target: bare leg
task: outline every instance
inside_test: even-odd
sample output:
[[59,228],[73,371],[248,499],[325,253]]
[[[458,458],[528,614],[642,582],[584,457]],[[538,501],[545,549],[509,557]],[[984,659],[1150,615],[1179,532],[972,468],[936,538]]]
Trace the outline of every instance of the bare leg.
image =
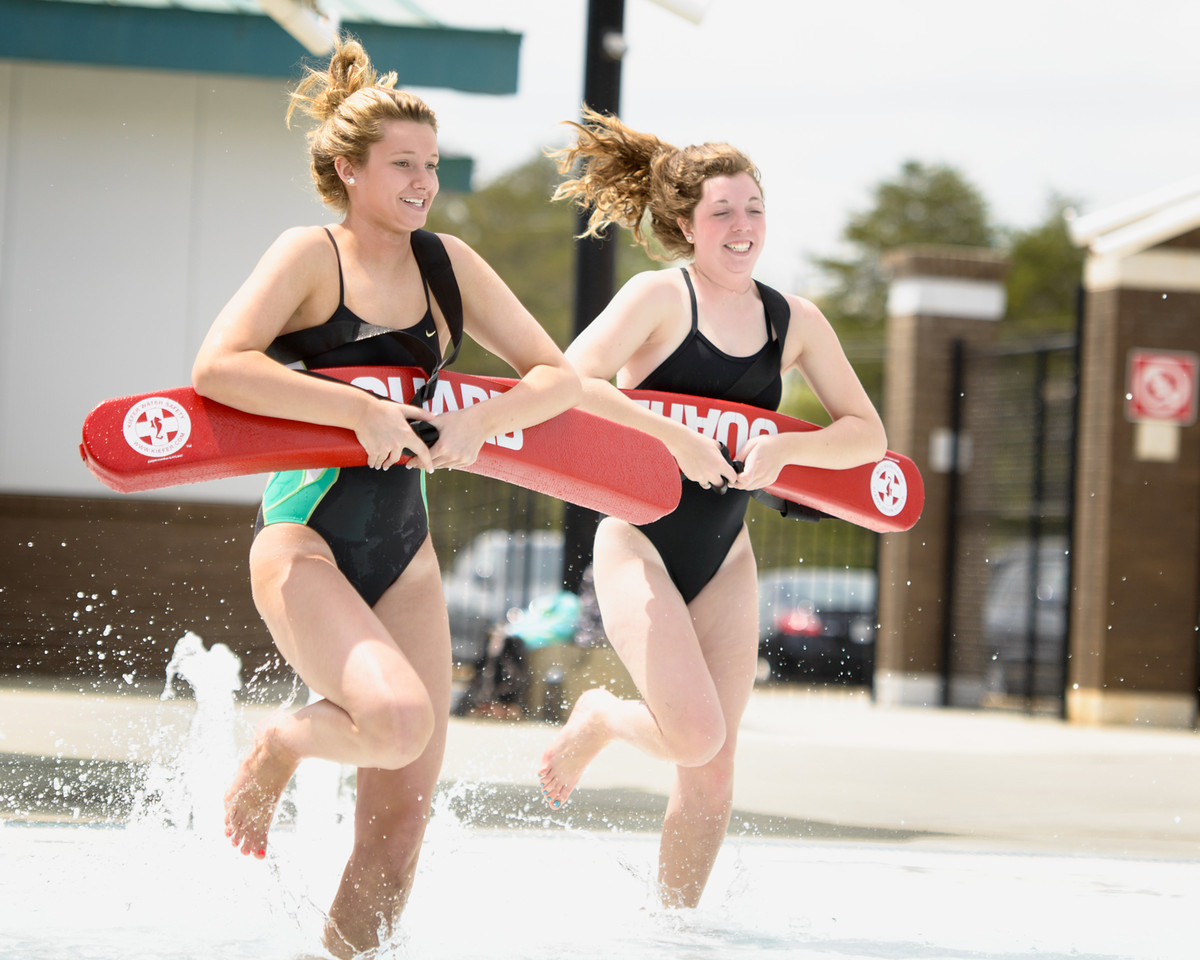
[[738,728],[752,689],[757,658],[757,576],[747,533],[742,532],[713,581],[686,607],[645,537],[626,525],[606,520],[598,531],[595,554],[597,590],[608,636],[646,699],[622,702],[604,690],[591,690],[580,698],[568,722],[543,757],[542,784],[547,801],[556,806],[570,794],[587,765],[608,742],[623,740],[676,764],[676,780],[668,805],[660,851],[659,888],[664,906],[693,908],[699,901],[726,833],[732,805],[733,766]]
[[734,762],[739,726],[753,688],[757,659],[758,624],[756,571],[747,535],[743,532],[716,576],[690,605],[698,626],[701,647],[719,696],[727,733],[720,751],[709,762],[696,767],[677,766],[675,784],[668,803],[660,849],[659,892],[663,906],[695,908],[699,902],[724,839],[732,809]]
[[451,683],[449,630],[435,557],[431,548],[420,553],[400,580],[374,608],[384,623],[390,625],[401,648],[427,688],[435,711],[435,729],[423,753],[409,765],[395,770],[363,767],[358,770],[354,846],[332,905],[326,932],[326,946],[335,956],[349,957],[378,945],[381,928],[389,936],[409,896],[444,751],[448,723]]
[[675,784],[668,802],[660,848],[658,891],[662,905],[672,908],[695,908],[698,904],[726,834],[732,809],[733,765],[733,745],[708,764],[697,768],[677,767]]
[[364,768],[358,771],[358,794],[354,845],[332,905],[325,933],[325,946],[337,957],[350,957],[379,945],[380,939],[391,935],[411,892],[444,746],[444,731],[439,744],[430,746],[425,757],[399,772]]
[[[348,763],[399,769],[422,755],[435,730],[435,712],[425,682],[399,648],[391,632],[338,571],[322,539],[307,528],[292,524],[275,524],[260,532],[251,551],[252,581],[256,602],[281,653],[309,687],[326,698],[289,715],[281,714],[261,728],[226,797],[226,832],[243,852],[264,856],[267,835],[279,796],[300,759],[312,756]],[[428,540],[422,551],[433,552]]]
[[677,766],[675,784],[668,803],[660,849],[659,890],[662,903],[669,907],[697,907],[724,839],[732,808],[734,759],[740,723],[753,688],[757,657],[757,586],[755,565],[747,534],[743,531],[717,574],[690,606],[699,630],[699,643],[719,697],[727,735],[719,752],[705,764],[693,767]]
[[609,741],[623,740],[654,756],[685,765],[701,765],[713,757],[726,739],[725,722],[717,690],[701,650],[692,615],[669,578],[655,549],[641,533],[626,523],[609,518],[598,528],[594,556],[597,590],[607,635],[645,699],[638,701],[621,701],[602,689],[581,695],[566,725],[545,752],[539,772],[546,801],[555,806],[566,800],[589,762]]

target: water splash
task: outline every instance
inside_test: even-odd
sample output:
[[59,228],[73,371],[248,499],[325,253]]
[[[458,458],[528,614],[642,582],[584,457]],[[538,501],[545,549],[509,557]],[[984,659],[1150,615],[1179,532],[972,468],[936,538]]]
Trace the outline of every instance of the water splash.
[[192,830],[205,839],[223,835],[224,788],[233,775],[237,758],[234,694],[241,689],[241,661],[226,644],[218,643],[206,649],[202,638],[190,630],[177,642],[167,669],[161,700],[175,699],[177,681],[186,682],[193,691],[196,707],[186,736],[177,753],[170,757],[164,743],[154,743],[143,787],[136,796],[131,822],[158,824]]

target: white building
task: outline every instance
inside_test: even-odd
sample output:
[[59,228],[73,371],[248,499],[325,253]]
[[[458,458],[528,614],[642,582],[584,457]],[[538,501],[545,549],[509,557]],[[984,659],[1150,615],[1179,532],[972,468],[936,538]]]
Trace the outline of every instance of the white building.
[[[0,673],[157,678],[177,637],[190,629],[235,647],[248,674],[274,655],[250,599],[245,561],[261,477],[179,487],[140,497],[115,495],[91,476],[78,454],[83,419],[100,400],[188,384],[193,357],[212,320],[273,239],[286,227],[331,219],[311,188],[303,126],[286,128],[287,91],[310,53],[251,0],[121,0],[99,3],[62,0],[0,0]],[[516,90],[519,34],[443,28],[406,0],[339,0],[342,29],[359,37],[381,71],[397,70],[402,85],[502,94]],[[467,188],[471,162],[442,160],[442,189]],[[323,27],[311,13],[299,12],[310,26]],[[274,9],[296,0],[263,0]]]

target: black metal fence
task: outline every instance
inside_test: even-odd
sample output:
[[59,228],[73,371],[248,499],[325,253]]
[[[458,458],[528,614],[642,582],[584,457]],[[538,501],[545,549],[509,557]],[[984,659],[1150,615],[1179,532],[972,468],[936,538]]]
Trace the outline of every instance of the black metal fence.
[[[451,568],[456,555],[487,530],[530,531],[553,531],[562,529],[564,508],[561,501],[514,486],[461,472],[437,472],[429,480],[430,520],[443,569]],[[760,570],[800,564],[875,569],[879,535],[839,520],[826,519],[817,524],[788,519],[752,500],[746,517]]]
[[[430,478],[428,490],[431,524],[441,564],[456,660],[466,663],[481,661],[491,628],[502,621],[510,611],[574,584],[563,566],[565,508],[562,502],[520,488],[460,472],[440,472]],[[840,520],[825,519],[817,523],[795,521],[752,501],[746,517],[761,575],[812,577],[813,568],[868,571],[873,579],[877,561],[878,535]],[[873,609],[858,612],[873,625],[877,616]]]
[[944,447],[951,469],[951,511],[946,596],[950,605],[945,637],[946,700],[949,705],[1013,707],[1033,712],[1063,713],[1067,672],[1076,407],[1078,372],[1075,336],[983,348],[959,345],[955,355],[952,426]]
[[[561,501],[500,482],[460,472],[438,472],[429,481],[430,519],[443,570],[451,569],[457,555],[469,547],[476,538],[490,530],[525,531],[557,531],[562,529],[564,507]],[[809,565],[875,569],[879,535],[839,520],[826,519],[817,524],[788,519],[752,500],[746,517],[760,571],[778,567]]]

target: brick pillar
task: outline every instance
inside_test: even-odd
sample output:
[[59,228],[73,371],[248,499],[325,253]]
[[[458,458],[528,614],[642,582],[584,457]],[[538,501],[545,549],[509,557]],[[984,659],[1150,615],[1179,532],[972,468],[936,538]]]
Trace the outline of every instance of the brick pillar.
[[1067,693],[1068,718],[1085,723],[1144,723],[1191,728],[1196,720],[1198,620],[1200,616],[1200,427],[1186,417],[1139,420],[1147,411],[1133,406],[1130,395],[1141,390],[1131,375],[1136,357],[1147,354],[1193,362],[1200,351],[1200,230],[1194,229],[1164,243],[1130,253],[1089,255],[1085,276],[1086,301],[1080,396],[1079,450],[1070,672]]
[[923,515],[911,532],[883,536],[880,551],[879,618],[875,682],[876,697],[881,704],[940,705],[943,701],[943,625],[947,609],[944,594],[949,479],[944,453],[951,426],[952,357],[955,340],[977,343],[994,341],[998,321],[1004,316],[1007,261],[994,251],[962,247],[922,246],[897,250],[884,259],[889,278],[886,388],[883,414],[890,448],[912,457],[923,473],[926,497]]

